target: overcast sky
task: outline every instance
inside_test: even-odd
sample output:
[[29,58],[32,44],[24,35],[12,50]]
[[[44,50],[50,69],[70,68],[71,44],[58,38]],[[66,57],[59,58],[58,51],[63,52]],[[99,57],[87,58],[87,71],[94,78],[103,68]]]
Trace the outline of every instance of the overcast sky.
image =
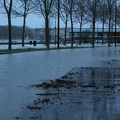
[[[27,26],[31,28],[44,28],[45,24],[44,26],[44,19],[39,17],[36,15],[28,15],[26,21],[26,26]],[[23,22],[23,17],[19,17],[17,18],[12,18],[12,25],[21,26],[22,26]],[[1,17],[0,24],[1,25],[8,25],[7,17],[4,15],[0,14],[0,19]],[[51,24],[50,26],[55,27],[55,20],[53,20],[52,19]],[[64,24],[61,20],[60,25],[60,27],[64,27]],[[75,24],[74,26],[75,28],[79,28],[79,24]],[[68,23],[68,27],[70,27],[70,23]],[[86,25],[85,28],[87,26],[88,27],[91,25]],[[57,20],[56,21],[57,23]]]
[[[26,25],[31,28],[38,28],[43,27],[44,21],[43,23],[44,19],[39,17],[35,15],[28,15],[26,21]],[[16,18],[12,18],[12,25],[21,26],[22,26],[23,22],[23,17],[18,17]],[[7,17],[4,15],[0,15],[1,16],[0,19],[1,17],[0,24],[1,25],[8,25]]]

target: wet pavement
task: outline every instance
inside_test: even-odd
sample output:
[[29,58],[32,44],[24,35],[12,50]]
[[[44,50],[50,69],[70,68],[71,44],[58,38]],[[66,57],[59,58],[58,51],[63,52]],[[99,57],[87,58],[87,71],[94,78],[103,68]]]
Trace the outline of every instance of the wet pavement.
[[38,99],[34,100],[33,104],[26,106],[26,108],[17,116],[13,118],[16,119],[23,119],[27,120],[30,119],[51,120],[104,120],[119,120],[120,118],[120,95],[119,97],[120,91],[120,68],[88,67],[85,67],[81,68],[75,68],[69,72],[64,76],[63,75],[60,79],[54,80],[40,84],[33,85],[33,87],[37,87],[40,91],[40,89],[44,89],[44,92],[37,93]]
[[[0,97],[1,95],[0,104],[0,119],[3,120],[23,119],[28,120],[26,119],[57,120],[57,119],[62,120],[64,117],[64,120],[68,120],[68,116],[71,120],[75,120],[80,119],[86,120],[89,118],[92,120],[95,116],[95,120],[99,115],[105,119],[111,116],[111,120],[113,116],[119,117],[119,86],[114,86],[112,90],[109,88],[104,88],[108,83],[112,85],[112,82],[105,81],[105,85],[99,87],[89,87],[88,84],[91,84],[86,81],[83,86],[79,86],[75,83],[75,85],[69,89],[65,87],[54,89],[56,88],[51,88],[45,89],[41,87],[39,88],[33,87],[30,85],[37,84],[41,84],[44,82],[49,82],[50,80],[54,80],[59,79],[67,73],[74,68],[80,72],[83,72],[83,76],[81,81],[85,80],[91,81],[91,77],[88,76],[92,74],[96,79],[96,73],[101,73],[101,69],[95,69],[95,71],[91,73],[88,69],[88,75],[84,74],[86,73],[84,68],[94,68],[95,67],[100,68],[105,67],[108,75],[104,77],[107,79],[111,76],[114,80],[114,76],[118,75],[119,71],[120,52],[119,47],[102,47],[98,48],[94,48],[74,49],[61,50],[45,51],[41,51],[26,53],[21,53],[0,55]],[[101,89],[106,90],[111,92],[105,94],[100,92]],[[39,103],[38,108],[34,108],[35,101]],[[108,74],[108,68],[111,68],[110,72],[113,72],[112,76]],[[115,69],[113,68],[118,68],[117,72],[114,74]],[[102,99],[100,103],[99,101],[98,97]],[[40,106],[42,101],[43,106],[44,107]],[[76,81],[79,77],[75,77]],[[115,97],[117,99],[111,99]],[[90,110],[93,111],[90,114]],[[111,91],[116,91],[118,92],[113,92]],[[46,96],[44,95],[48,92]],[[87,88],[84,85],[88,86]],[[109,113],[113,113],[113,115]]]

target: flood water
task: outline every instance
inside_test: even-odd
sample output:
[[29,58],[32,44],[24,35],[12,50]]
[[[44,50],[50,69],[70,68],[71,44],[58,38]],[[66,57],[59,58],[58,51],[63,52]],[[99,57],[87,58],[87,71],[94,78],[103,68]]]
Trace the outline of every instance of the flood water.
[[[119,46],[117,47],[109,47],[111,48],[106,47],[75,49],[58,50],[44,51],[30,52],[22,53],[8,54],[0,55],[0,97],[1,95],[0,102],[0,120],[6,120],[10,119],[21,111],[27,105],[32,102],[36,97],[35,93],[39,90],[38,89],[32,88],[29,86],[36,83],[41,83],[44,81],[48,81],[54,79],[59,78],[75,67],[104,67],[109,65],[104,63],[106,63],[106,61],[120,59],[120,50]],[[115,67],[119,67],[117,64]]]

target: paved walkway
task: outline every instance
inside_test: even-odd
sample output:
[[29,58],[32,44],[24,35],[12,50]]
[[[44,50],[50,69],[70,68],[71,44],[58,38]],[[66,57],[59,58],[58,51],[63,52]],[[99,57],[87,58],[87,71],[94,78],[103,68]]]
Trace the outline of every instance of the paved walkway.
[[38,89],[44,89],[44,92],[41,92],[37,94],[38,98],[30,105],[25,108],[21,113],[14,117],[14,119],[23,119],[27,120],[31,119],[48,120],[116,120],[120,119],[120,88],[120,68],[97,67],[83,67],[81,68],[75,68],[66,74],[59,79],[47,83],[41,84],[37,84]]
[[[53,80],[59,78],[64,75],[73,68],[80,67],[78,68],[85,67],[118,67],[120,66],[117,61],[119,61],[120,59],[120,51],[119,47],[94,47],[96,48],[75,49],[60,50],[46,51],[41,51],[24,53],[10,54],[0,55],[0,84],[1,82],[0,89],[0,96],[2,96],[0,100],[0,107],[1,105],[0,114],[1,114],[0,119],[3,120],[7,120],[11,117],[12,120],[13,120],[13,117],[17,117],[17,116],[21,118],[20,114],[25,111],[29,110],[28,105],[30,109],[32,104],[33,106],[34,104],[34,100],[39,98],[39,95],[36,95],[37,93],[46,92],[46,90],[33,87],[29,86],[37,83],[48,82],[49,80]],[[45,109],[49,111],[48,107],[56,107],[50,105],[46,106],[46,105],[41,109]],[[77,90],[75,89],[68,89],[64,88],[66,93],[66,90],[70,90],[70,92]],[[54,108],[55,112],[54,111],[53,113],[51,109],[51,115],[52,114],[56,112],[56,118],[58,114]],[[32,111],[30,110],[31,115],[35,113],[37,112],[33,110]],[[68,115],[70,113],[72,116],[72,111],[66,114]],[[63,99],[64,97],[64,90],[62,90],[63,92]],[[59,102],[58,98],[55,103]],[[40,99],[45,98],[44,97],[40,98]],[[60,113],[62,115],[63,115],[61,111]],[[71,106],[66,106],[69,107],[73,107]],[[51,92],[53,93],[53,89]],[[73,108],[76,109],[78,108]]]

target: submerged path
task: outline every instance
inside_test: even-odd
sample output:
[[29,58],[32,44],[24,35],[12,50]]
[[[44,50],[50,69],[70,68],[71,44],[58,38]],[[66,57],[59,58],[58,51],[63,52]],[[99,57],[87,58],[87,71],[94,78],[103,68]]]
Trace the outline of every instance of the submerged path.
[[[31,87],[31,85],[46,82],[60,78],[73,68],[80,67],[78,68],[85,67],[118,67],[120,66],[117,61],[119,61],[120,59],[120,51],[119,47],[100,47],[98,48],[94,48],[76,49],[58,50],[48,51],[39,51],[23,53],[8,54],[0,55],[0,97],[1,95],[0,104],[0,119],[3,120],[13,119],[13,117],[17,115],[22,111],[24,111],[24,108],[29,105],[32,105],[34,100],[38,98],[37,93],[40,93],[40,90],[34,87]],[[41,90],[42,93],[45,90]]]
[[44,92],[40,92],[36,94],[39,98],[35,99],[33,103],[25,107],[25,109],[18,115],[13,118],[16,119],[23,119],[27,120],[31,119],[50,120],[88,120],[86,119],[93,120],[97,120],[99,117],[99,120],[116,120],[120,119],[120,68],[92,67],[84,67],[80,68],[75,68],[60,78],[58,79],[40,84],[33,85],[33,87],[37,87],[40,91],[40,89],[44,89]]

